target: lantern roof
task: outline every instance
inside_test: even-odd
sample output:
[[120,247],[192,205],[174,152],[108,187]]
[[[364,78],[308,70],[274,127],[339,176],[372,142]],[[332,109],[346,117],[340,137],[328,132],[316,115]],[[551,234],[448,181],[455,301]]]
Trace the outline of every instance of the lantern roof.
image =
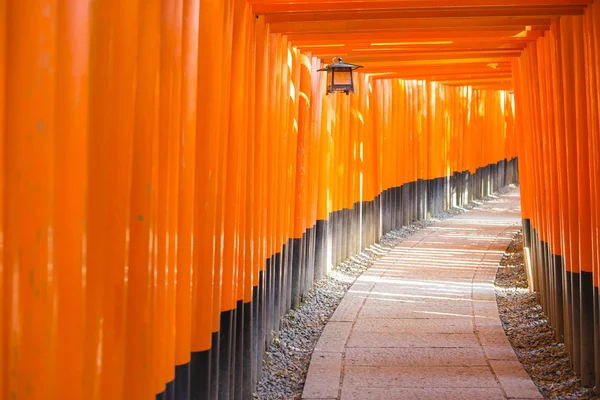
[[325,67],[318,70],[318,72],[323,71],[327,71],[340,68],[349,68],[353,69],[362,68],[362,66],[360,65],[351,64],[347,63],[344,63],[342,58],[341,57],[337,57],[333,59],[333,61],[337,60],[338,61],[331,64],[330,64]]

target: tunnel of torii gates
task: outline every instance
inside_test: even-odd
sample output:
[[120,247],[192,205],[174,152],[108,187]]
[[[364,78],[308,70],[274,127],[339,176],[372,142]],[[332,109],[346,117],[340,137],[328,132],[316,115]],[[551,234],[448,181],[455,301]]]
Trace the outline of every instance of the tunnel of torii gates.
[[[520,182],[525,243],[531,280],[559,340],[563,340],[585,385],[598,385],[600,376],[599,280],[600,266],[600,3],[587,0],[372,0],[4,0],[0,2],[0,353],[0,399],[248,399],[260,375],[262,355],[283,315],[337,263],[378,241],[382,234],[483,197],[508,184]],[[316,71],[336,56],[365,67],[354,72],[355,94],[325,94],[326,74]]]

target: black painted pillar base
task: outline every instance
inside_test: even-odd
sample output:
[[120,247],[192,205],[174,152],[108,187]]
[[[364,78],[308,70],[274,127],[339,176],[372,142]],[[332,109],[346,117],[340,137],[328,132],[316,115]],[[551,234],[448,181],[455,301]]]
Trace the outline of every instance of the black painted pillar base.
[[166,384],[165,392],[164,390],[164,395],[163,399],[166,400],[174,400],[175,398],[175,385],[174,381],[171,381]]
[[593,387],[595,382],[594,372],[595,374],[594,361],[594,317],[593,313],[594,289],[592,273],[590,272],[581,271],[580,274],[580,330],[581,334],[580,345],[580,374],[583,387]]
[[308,274],[307,279],[310,283],[311,289],[315,279],[315,261],[316,239],[316,228],[314,224],[310,229],[308,236],[307,234],[308,240],[307,244],[308,248],[307,252],[308,258],[307,260],[308,264],[307,268],[308,270]]
[[426,180],[426,206],[425,219],[431,219],[435,212],[435,180]]
[[175,387],[174,396],[175,400],[190,400],[190,363],[180,365],[176,366],[175,371]]
[[594,301],[594,335],[595,351],[594,356],[595,372],[596,370],[595,377],[594,385],[596,388],[596,394],[600,393],[600,300],[598,287],[594,287],[593,291]]
[[574,370],[579,372],[581,369],[580,355],[581,345],[581,329],[580,325],[581,321],[580,298],[580,273],[571,273],[572,296],[571,300],[572,308],[571,306],[572,314],[572,336],[573,344],[571,358]]
[[292,259],[291,264],[292,273],[291,274],[291,307],[292,309],[299,305],[301,301],[302,293],[301,275],[302,261],[301,252],[302,244],[302,240],[298,238],[294,238],[291,242],[291,246],[294,256]]
[[426,182],[420,179],[417,182],[416,195],[418,204],[417,209],[417,220],[424,220],[426,217],[426,209],[427,201],[426,197],[427,193]]
[[410,215],[411,205],[409,201],[409,187],[410,183],[406,183],[400,187],[400,194],[402,207],[401,212],[401,216],[400,227],[404,227],[410,225]]
[[219,382],[217,391],[219,400],[228,400],[230,397],[230,392],[234,371],[231,370],[233,350],[233,341],[232,332],[234,328],[233,310],[226,311],[222,311],[220,317],[220,323],[219,340],[220,344],[219,349]]
[[267,285],[267,269],[259,272],[258,294],[259,302],[258,300],[257,313],[255,319],[257,326],[257,336],[254,340],[256,344],[257,353],[256,358],[256,381],[260,380],[262,376],[262,355],[264,354],[266,341],[267,329],[267,297],[266,293]]
[[[253,302],[243,303],[243,313],[242,324],[243,328],[241,329],[242,333],[243,348],[242,357],[242,372],[241,377],[242,382],[240,394],[242,398],[247,398],[254,388],[252,380],[254,373],[254,358],[256,354],[253,349],[253,345],[256,340],[253,336],[254,321],[253,314],[253,305],[256,297],[253,294]],[[256,293],[255,289],[252,294]]]
[[349,237],[348,233],[349,223],[349,210],[347,209],[340,210],[341,228],[340,235],[341,233],[340,242],[340,258],[338,262],[343,262],[348,256],[348,241]]
[[323,220],[317,220],[315,226],[315,251],[314,274],[315,280],[319,280],[325,276],[326,266],[326,255],[327,257],[326,239],[328,227],[327,226],[327,221]]
[[252,326],[251,341],[251,375],[250,379],[251,388],[255,388],[258,381],[258,372],[257,370],[260,366],[258,362],[260,352],[259,351],[259,343],[261,339],[259,326],[260,304],[260,286],[262,271],[259,271],[258,280],[253,289],[253,294],[251,306],[252,306],[251,322]]
[[383,234],[382,229],[382,196],[377,196],[374,201],[375,230],[373,239],[372,243],[377,243]]
[[564,285],[563,278],[565,273],[564,270],[564,264],[562,256],[554,255],[555,275],[556,288],[555,289],[556,315],[556,324],[555,337],[557,341],[563,342],[564,340],[564,293]]
[[409,193],[411,205],[411,209],[410,222],[414,222],[418,220],[418,210],[419,206],[418,197],[418,181],[414,181],[409,184]]
[[273,261],[272,266],[273,264],[272,287],[271,285],[272,291],[271,293],[273,305],[273,313],[269,315],[270,319],[270,331],[279,332],[279,318],[281,314],[281,289],[283,277],[283,268],[282,255],[280,251],[272,257]]
[[[200,352],[192,352],[189,369],[189,398],[193,400],[216,398],[216,392],[218,385],[218,375],[215,370],[213,360],[216,354],[215,347],[218,351],[218,333],[212,333],[212,349]],[[179,392],[176,390],[177,399],[186,399],[186,397],[179,397]]]
[[565,276],[564,295],[565,299],[564,306],[564,310],[566,318],[565,321],[565,346],[569,355],[573,353],[574,340],[573,335],[574,335],[573,328],[573,318],[572,303],[573,293],[572,289],[573,285],[572,278],[572,272],[566,270]]
[[340,225],[339,227],[338,214],[335,212],[331,212],[328,219],[330,223],[329,225],[330,231],[330,235],[329,239],[331,244],[327,247],[330,249],[332,265],[336,265],[338,257],[338,247],[339,231]]
[[[210,388],[207,391],[211,399],[216,399],[218,396],[219,376],[220,372],[219,354],[221,346],[221,336],[219,331],[212,333],[211,349],[208,353],[209,361],[206,368],[207,373],[209,377]],[[197,375],[192,368],[192,374],[191,379],[193,385]],[[201,367],[199,371],[201,372],[205,370]],[[205,361],[203,358],[201,361]]]
[[244,344],[244,312],[245,308],[242,299],[237,302],[234,318],[235,318],[234,356],[235,356],[232,360],[232,369],[234,372],[234,377],[232,391],[232,397],[237,400],[242,398],[242,392],[244,385],[243,381],[244,351],[245,353]]
[[353,255],[362,252],[361,245],[362,236],[361,231],[361,204],[356,202],[353,206],[352,215],[352,220],[351,229],[349,233],[352,238],[352,246],[350,251],[351,255]]
[[530,248],[531,246],[531,223],[530,219],[524,219],[522,220],[523,230],[523,243],[524,247]]
[[270,333],[273,329],[273,317],[275,308],[274,305],[274,290],[275,286],[274,282],[275,258],[276,257],[272,256],[267,259],[265,274],[266,272],[265,281],[265,302],[264,323],[265,329],[264,342],[267,343],[270,341],[269,331]]

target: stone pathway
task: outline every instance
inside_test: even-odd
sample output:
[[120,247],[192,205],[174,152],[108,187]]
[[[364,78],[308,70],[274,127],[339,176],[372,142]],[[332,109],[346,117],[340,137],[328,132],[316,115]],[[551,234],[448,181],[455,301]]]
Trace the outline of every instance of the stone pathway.
[[511,239],[521,226],[518,188],[511,192],[470,211],[422,230],[404,241],[356,280],[325,327],[313,354],[302,399],[384,399],[388,400],[399,399],[538,399],[543,398],[519,362],[503,331],[496,306],[494,282],[497,267]]

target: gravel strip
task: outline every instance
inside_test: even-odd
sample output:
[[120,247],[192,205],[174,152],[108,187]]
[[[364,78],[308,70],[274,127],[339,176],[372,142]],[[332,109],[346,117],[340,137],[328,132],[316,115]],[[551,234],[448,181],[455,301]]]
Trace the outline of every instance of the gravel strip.
[[523,239],[522,232],[518,232],[509,246],[501,262],[496,278],[496,289],[497,301],[501,320],[507,336],[516,353],[519,360],[530,376],[544,397],[548,399],[598,399],[591,389],[582,387],[579,379],[572,369],[566,348],[564,344],[556,341],[553,330],[548,323],[547,318],[536,299],[536,294],[528,292],[527,276],[525,270],[523,258]]
[[[264,355],[262,377],[252,398],[261,400],[282,399],[300,399],[313,350],[325,325],[350,287],[357,278],[380,258],[409,236],[416,232],[437,222],[464,212],[496,197],[489,197],[458,208],[454,208],[436,215],[433,219],[417,222],[408,227],[388,233],[381,238],[380,242],[353,256],[337,266],[328,276],[315,283],[298,308],[290,311],[282,318],[280,332],[274,339]],[[506,193],[510,188],[503,188],[499,193]]]

